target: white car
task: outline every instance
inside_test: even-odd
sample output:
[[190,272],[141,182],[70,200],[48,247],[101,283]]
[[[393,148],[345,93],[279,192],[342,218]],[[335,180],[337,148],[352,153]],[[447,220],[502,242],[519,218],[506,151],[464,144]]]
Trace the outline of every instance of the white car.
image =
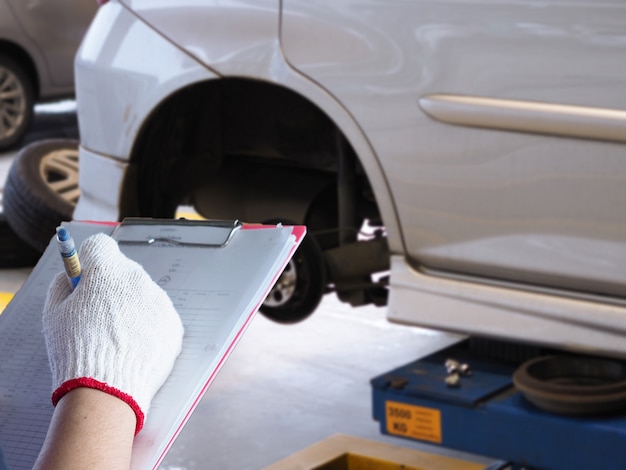
[[626,46],[626,4],[620,0],[597,3],[569,1],[521,2],[430,1],[200,0],[111,0],[101,7],[75,59],[80,132],[80,195],[74,218],[116,220],[129,216],[171,217],[179,204],[192,204],[204,217],[259,222],[286,221],[307,224],[311,246],[295,263],[295,273],[267,306],[279,321],[295,321],[312,311],[323,293],[332,290],[351,304],[386,303],[387,279],[371,275],[389,269],[388,318],[393,321],[474,335],[618,357],[626,357]]

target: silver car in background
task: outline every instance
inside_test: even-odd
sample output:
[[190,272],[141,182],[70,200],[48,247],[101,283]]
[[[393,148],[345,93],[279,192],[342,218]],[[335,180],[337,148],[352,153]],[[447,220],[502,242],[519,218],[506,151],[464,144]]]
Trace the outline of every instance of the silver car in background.
[[0,0],[0,151],[18,144],[32,121],[34,104],[38,102],[58,98],[74,96],[74,58],[79,45],[98,7],[96,0],[39,0],[35,1],[13,0]]

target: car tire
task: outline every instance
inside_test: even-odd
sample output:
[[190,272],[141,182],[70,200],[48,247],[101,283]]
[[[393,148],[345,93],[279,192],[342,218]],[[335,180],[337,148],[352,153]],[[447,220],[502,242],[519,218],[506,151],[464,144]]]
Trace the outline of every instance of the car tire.
[[4,191],[3,203],[5,218],[13,230],[29,245],[40,253],[44,251],[55,232],[56,227],[63,221],[70,221],[79,196],[78,179],[78,141],[69,139],[55,139],[37,142],[26,147],[16,155],[9,171]]
[[[278,323],[287,324],[300,322],[310,316],[318,306],[326,291],[326,268],[323,253],[318,243],[312,235],[307,234],[296,251],[259,310],[265,317]],[[272,220],[264,223],[276,224],[281,221]]]
[[10,227],[2,213],[0,213],[0,245],[2,248],[0,251],[0,268],[5,269],[28,267],[34,266],[40,258],[41,253],[33,248],[22,240]]
[[10,57],[4,54],[0,54],[0,151],[11,148],[20,142],[32,123],[34,111],[34,89],[32,80],[21,65]]

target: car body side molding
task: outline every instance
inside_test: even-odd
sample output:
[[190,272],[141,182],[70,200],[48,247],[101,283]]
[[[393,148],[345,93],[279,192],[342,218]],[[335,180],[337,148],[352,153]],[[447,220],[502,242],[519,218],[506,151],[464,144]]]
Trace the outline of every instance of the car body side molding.
[[419,98],[419,106],[430,117],[438,121],[454,125],[547,135],[562,137],[619,142],[626,142],[626,110],[558,104],[543,102],[508,99],[498,99],[485,97],[449,94],[429,94]]

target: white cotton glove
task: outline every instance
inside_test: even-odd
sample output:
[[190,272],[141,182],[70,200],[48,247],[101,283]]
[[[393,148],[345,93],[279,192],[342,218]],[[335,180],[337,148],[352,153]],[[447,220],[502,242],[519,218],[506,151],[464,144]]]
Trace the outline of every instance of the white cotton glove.
[[121,253],[116,242],[106,234],[97,234],[86,240],[78,251],[83,270],[81,280],[73,291],[64,273],[59,273],[50,285],[43,313],[43,328],[53,379],[53,391],[52,399],[54,406],[68,392],[79,387],[96,388],[124,400],[135,411],[137,418],[136,433],[141,429],[153,397],[169,375],[182,346],[183,328],[180,318],[167,294],[154,282],[141,266]]

